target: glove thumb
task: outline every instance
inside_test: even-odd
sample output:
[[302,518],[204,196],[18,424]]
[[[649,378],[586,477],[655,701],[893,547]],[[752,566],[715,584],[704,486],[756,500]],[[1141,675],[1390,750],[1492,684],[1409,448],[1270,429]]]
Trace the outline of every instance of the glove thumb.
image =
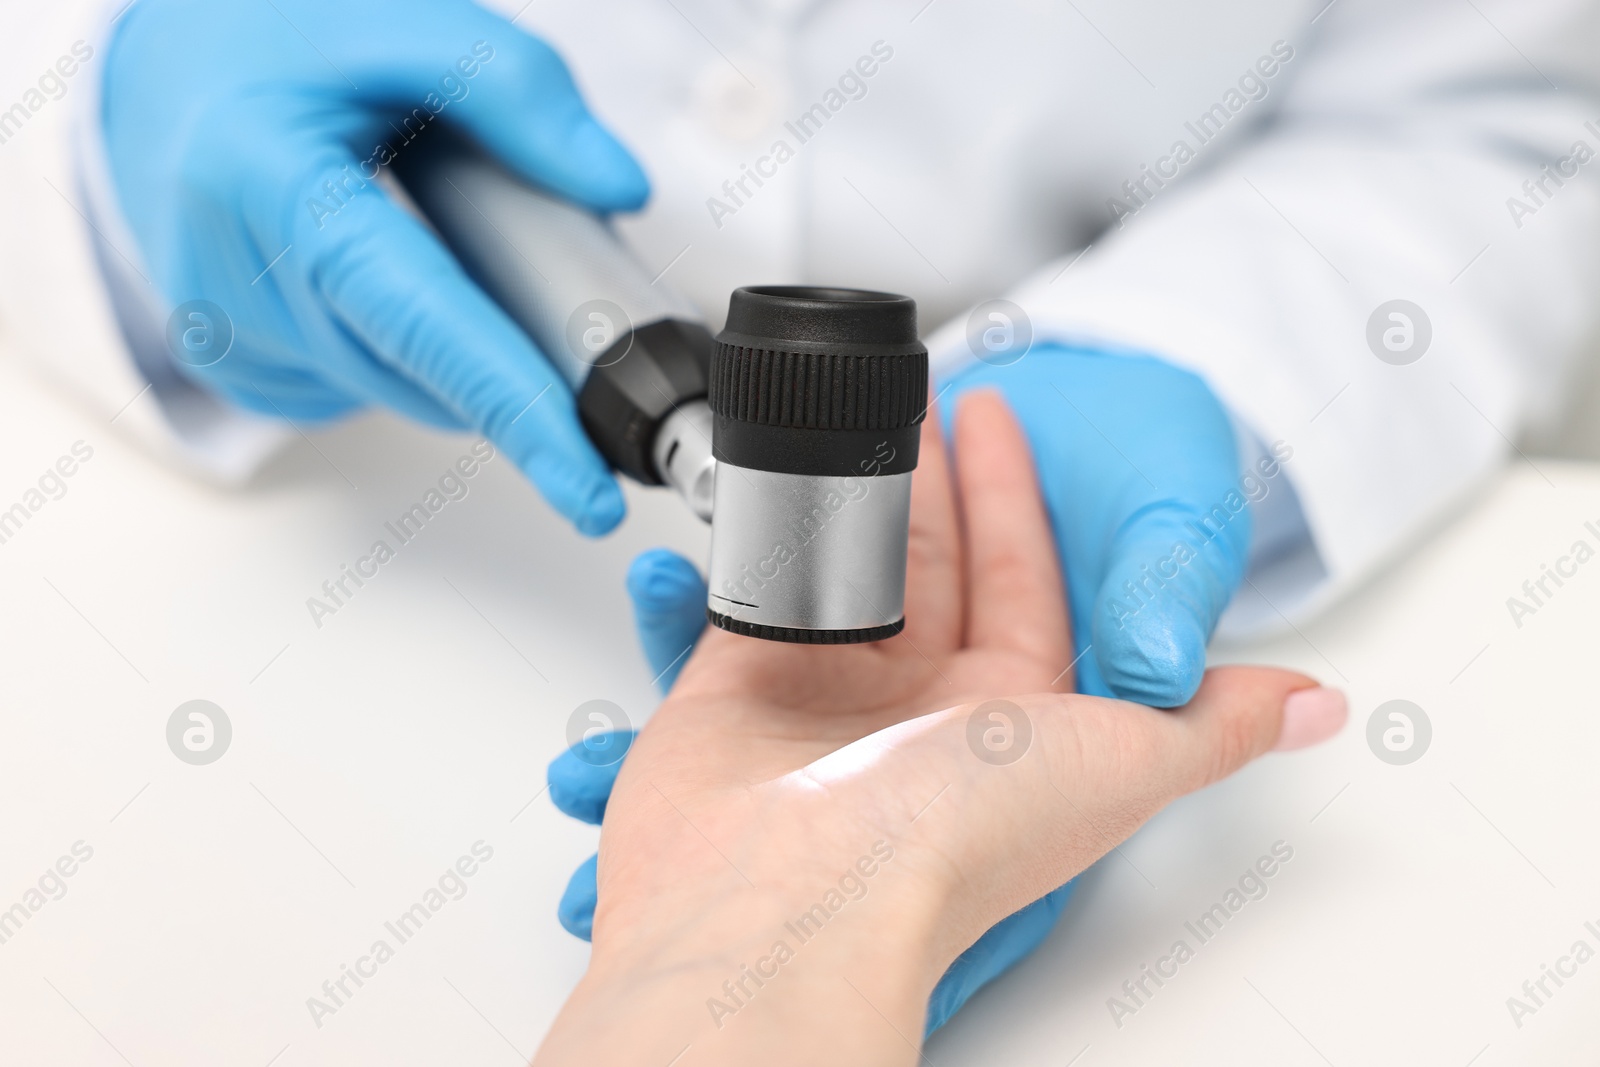
[[1126,522],[1114,540],[1104,578],[1095,596],[1092,628],[1095,659],[1110,690],[1122,698],[1155,707],[1174,707],[1187,703],[1197,690],[1205,670],[1205,650],[1213,630],[1245,572],[1252,522],[1248,505],[1235,512],[1222,503],[1204,514],[1184,503],[1162,502],[1149,505]]

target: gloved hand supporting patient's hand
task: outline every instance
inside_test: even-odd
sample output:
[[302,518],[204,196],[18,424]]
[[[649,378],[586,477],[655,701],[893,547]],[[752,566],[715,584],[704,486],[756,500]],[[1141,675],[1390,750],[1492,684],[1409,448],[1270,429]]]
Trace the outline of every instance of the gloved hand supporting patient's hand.
[[216,363],[178,360],[179,371],[237,404],[268,415],[318,423],[375,403],[438,427],[477,429],[514,460],[554,506],[587,534],[604,533],[622,519],[623,500],[609,470],[582,432],[569,388],[534,346],[466,275],[426,226],[400,208],[374,181],[379,166],[406,152],[411,138],[442,122],[464,132],[522,177],[598,211],[637,208],[647,196],[647,179],[627,151],[589,115],[563,62],[549,47],[468,0],[274,0],[270,3],[218,3],[213,0],[141,0],[121,16],[110,48],[102,109],[107,156],[120,203],[157,287],[171,307],[202,298],[222,308],[236,331],[231,350]]
[[1240,460],[1233,429],[1223,407],[1200,378],[1160,359],[1043,343],[1010,366],[975,365],[952,379],[951,399],[975,387],[1001,390],[1030,438],[1071,601],[1080,691],[1166,708],[1187,702],[1196,691],[1205,668],[1205,651],[1217,621],[1243,578],[1251,540],[1251,514],[1240,489]]

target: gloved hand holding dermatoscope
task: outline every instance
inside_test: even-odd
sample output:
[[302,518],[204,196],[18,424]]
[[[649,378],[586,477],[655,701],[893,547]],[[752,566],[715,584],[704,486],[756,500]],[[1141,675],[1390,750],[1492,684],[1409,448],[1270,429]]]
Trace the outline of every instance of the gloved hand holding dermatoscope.
[[713,521],[707,617],[722,629],[771,640],[823,644],[877,641],[902,629],[911,478],[927,403],[928,355],[917,335],[915,303],[906,297],[866,290],[771,286],[740,288],[731,298],[726,328],[714,340],[688,304],[647,273],[601,217],[532,187],[457,139],[417,145],[396,167],[406,191],[471,275],[534,341],[574,388],[584,429],[610,464],[641,483],[670,485],[699,517]]

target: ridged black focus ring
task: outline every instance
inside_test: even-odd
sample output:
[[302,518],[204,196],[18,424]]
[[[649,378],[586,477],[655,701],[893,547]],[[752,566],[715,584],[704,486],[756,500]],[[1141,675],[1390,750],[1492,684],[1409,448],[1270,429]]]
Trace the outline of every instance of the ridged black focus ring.
[[749,622],[724,615],[708,607],[706,613],[707,620],[719,628],[737,634],[766,640],[819,645],[841,645],[874,642],[884,640],[901,632],[905,624],[904,617],[890,624],[859,629],[839,630],[819,630],[774,626]]
[[777,351],[720,343],[716,346],[709,392],[713,413],[739,421],[778,427],[833,430],[902,428],[920,423],[927,406],[928,358],[926,350],[872,354],[841,354]]
[[765,286],[736,289],[731,299],[727,322],[712,353],[707,398],[715,418],[713,450],[717,460],[750,469],[823,476],[874,476],[903,473],[915,467],[919,433],[928,403],[928,353],[918,338],[915,303],[908,297],[875,291],[813,287]]

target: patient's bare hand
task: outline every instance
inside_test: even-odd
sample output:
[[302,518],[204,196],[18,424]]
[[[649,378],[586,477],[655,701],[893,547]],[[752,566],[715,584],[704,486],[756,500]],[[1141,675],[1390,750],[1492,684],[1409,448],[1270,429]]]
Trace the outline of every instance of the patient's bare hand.
[[914,487],[905,634],[878,644],[839,647],[775,644],[708,630],[672,692],[634,744],[609,802],[601,842],[592,967],[540,1050],[540,1063],[914,1063],[928,994],[949,963],[990,925],[1073,877],[1173,799],[1230,773],[1278,742],[1289,700],[1297,745],[1329,735],[1343,722],[1343,697],[1296,673],[1258,668],[1214,669],[1191,704],[1172,713],[1070,693],[1072,648],[1055,552],[1024,437],[997,394],[967,396],[956,417],[956,471],[950,471],[934,417],[928,418]]

